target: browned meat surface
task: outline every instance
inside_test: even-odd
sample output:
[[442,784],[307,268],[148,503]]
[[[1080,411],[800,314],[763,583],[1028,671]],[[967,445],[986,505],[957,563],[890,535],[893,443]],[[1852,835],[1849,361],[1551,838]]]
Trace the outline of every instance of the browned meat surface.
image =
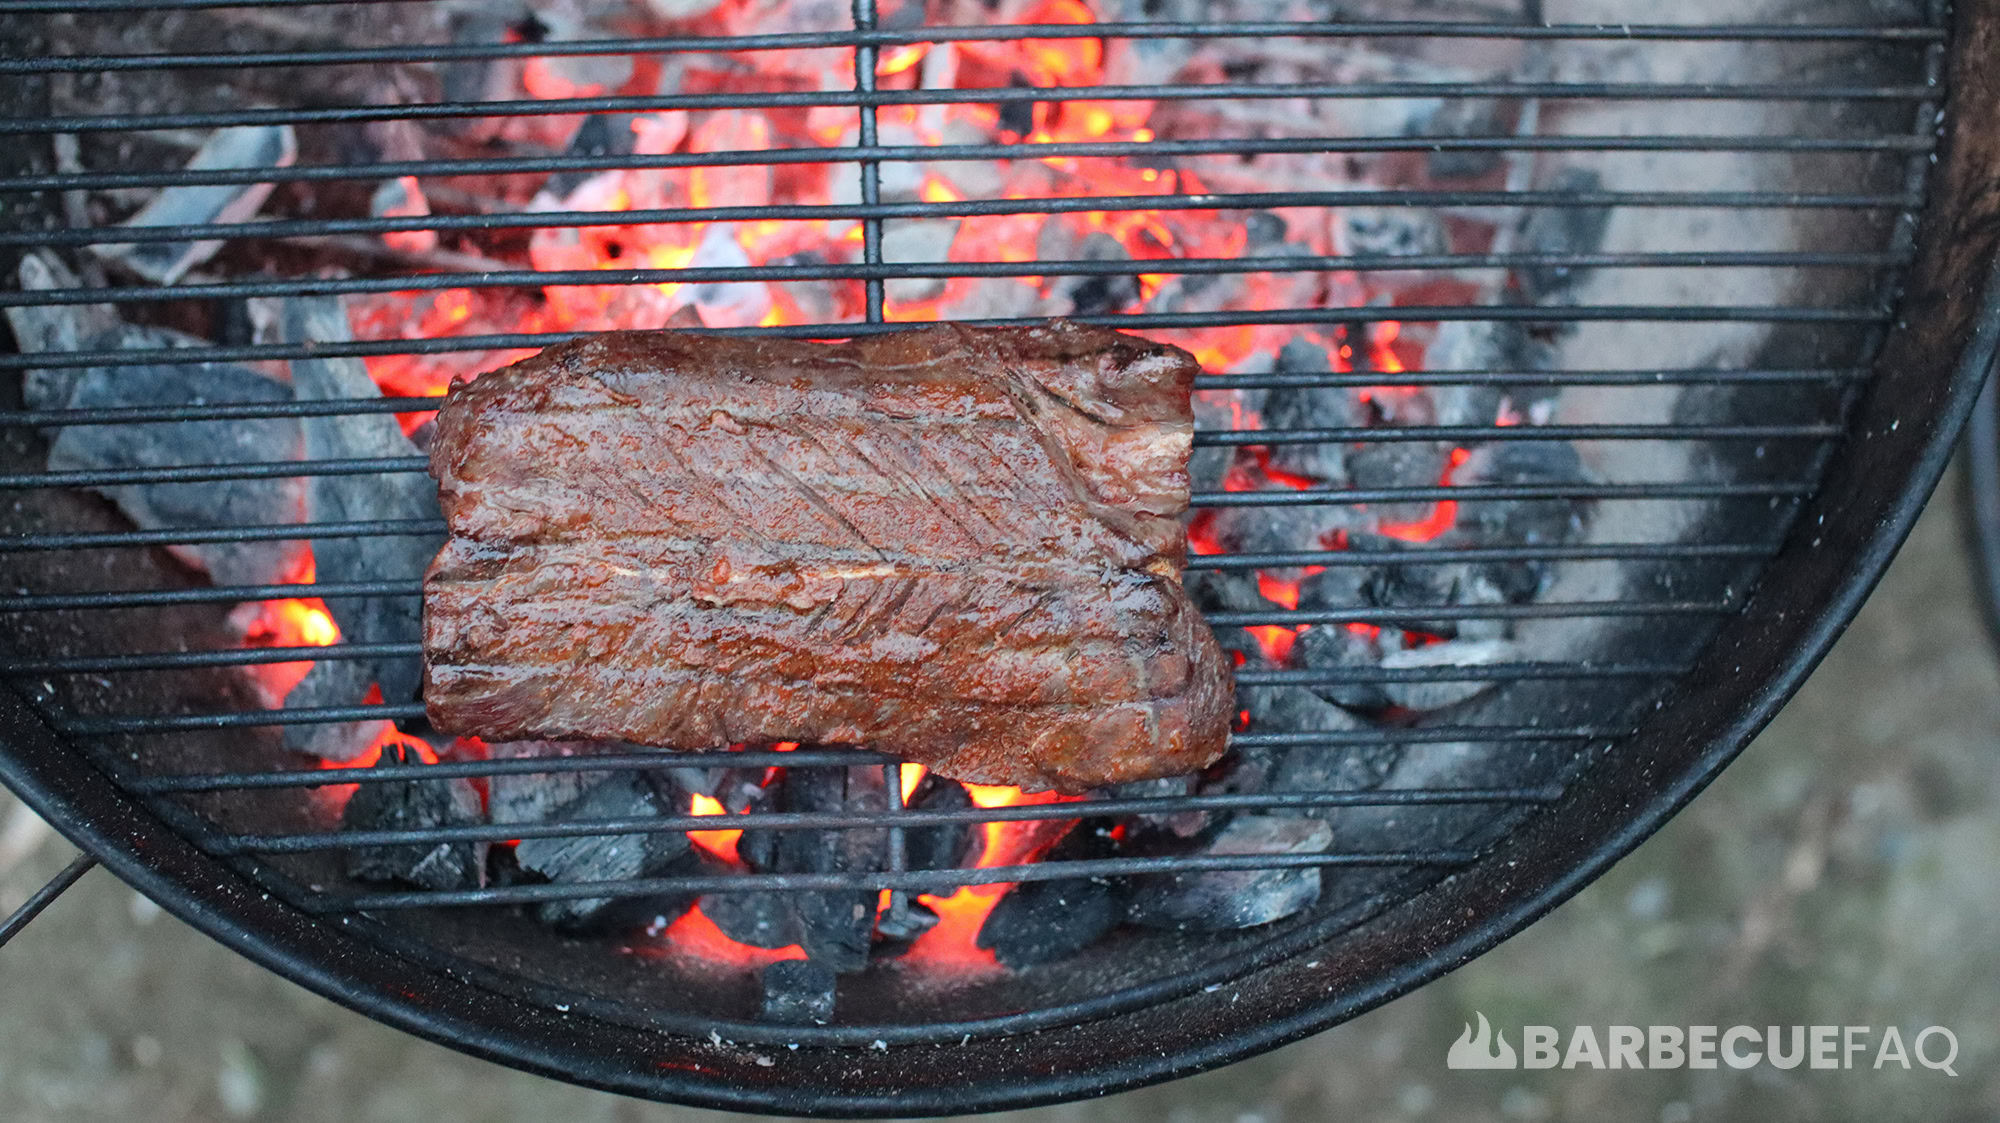
[[1016,331],[936,326],[835,345],[632,332],[563,345],[454,389],[441,411],[431,458],[451,536],[426,575],[426,706],[439,729],[496,740],[591,738],[687,749],[783,741],[859,745],[923,763],[952,778],[1069,791],[1199,769],[1223,752],[1232,708],[1231,670],[1181,585],[1194,360],[1176,348],[1060,322]]

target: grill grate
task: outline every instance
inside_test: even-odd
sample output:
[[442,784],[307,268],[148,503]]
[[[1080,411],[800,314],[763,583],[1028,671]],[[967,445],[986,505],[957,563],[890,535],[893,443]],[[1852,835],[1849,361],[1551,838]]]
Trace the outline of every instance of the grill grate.
[[[0,231],[0,248],[81,247],[215,239],[257,247],[418,232],[481,234],[660,223],[854,221],[862,232],[860,262],[565,271],[458,269],[392,276],[211,278],[169,287],[122,285],[0,293],[0,308],[108,304],[122,308],[265,298],[678,283],[859,281],[864,320],[716,330],[723,333],[822,339],[898,329],[885,310],[888,282],[926,279],[1558,270],[1807,271],[1876,278],[1865,298],[1839,303],[1432,304],[1078,315],[1078,321],[1131,330],[1484,322],[1553,330],[1593,324],[1733,325],[1875,333],[1887,325],[1931,151],[1943,29],[1928,25],[1535,25],[1480,21],[1156,23],[880,28],[873,0],[854,0],[852,30],[761,35],[112,55],[87,53],[0,59],[0,81],[114,73],[382,66],[577,56],[852,49],[854,90],[22,115],[0,122],[0,133],[22,138],[258,125],[319,126],[674,110],[846,109],[860,122],[854,146],[608,156],[523,152],[468,159],[318,163],[256,169],[36,171],[0,176],[0,197],[217,185],[798,165],[852,166],[860,202],[594,211],[299,218],[153,227],[95,226]],[[1096,39],[1269,39],[1854,45],[1913,54],[1924,81],[1717,84],[1589,81],[1246,83],[1102,86],[1061,92],[1103,101],[1468,98],[1550,102],[1728,101],[1760,106],[1891,106],[1915,127],[1861,133],[1248,137],[915,146],[883,143],[878,111],[913,106],[1049,102],[1049,89],[885,90],[876,87],[878,53],[910,44]],[[1609,750],[1631,727],[1619,721],[1393,725],[1339,732],[1239,732],[1234,747],[1496,744],[1557,753],[1573,763],[1543,783],[1354,791],[1225,793],[945,810],[902,808],[899,769],[885,764],[889,812],[762,812],[727,820],[748,832],[890,828],[886,872],[688,876],[414,892],[331,890],[299,883],[276,859],[359,847],[714,830],[719,820],[694,815],[371,831],[240,829],[186,799],[417,779],[659,769],[659,754],[469,761],[332,771],[228,768],[175,772],[132,746],[219,730],[422,718],[421,703],[185,712],[86,712],[49,702],[49,721],[208,854],[231,861],[311,914],[342,916],[668,893],[861,889],[943,894],[973,884],[1223,870],[1370,867],[1428,880],[1477,860],[1479,845],[1050,861],[968,870],[906,869],[905,832],[915,827],[1219,811],[1462,805],[1519,814],[1554,801],[1588,752]],[[1753,566],[1772,555],[1791,501],[1813,494],[1826,450],[1845,433],[1836,408],[1866,374],[1864,345],[1839,361],[1722,369],[1629,365],[1589,369],[1206,373],[1198,389],[1514,386],[1792,392],[1830,405],[1815,418],[1197,430],[1197,448],[1405,442],[1790,446],[1789,472],[1739,478],[1652,478],[1557,484],[1434,483],[1195,493],[1197,511],[1404,503],[1554,501],[1738,504],[1766,511],[1763,530],[1731,537],[1222,554],[1192,557],[1190,572],[1412,564],[1541,562]],[[1891,230],[1880,248],[1447,253],[1097,261],[885,262],[887,221],[1133,211],[1247,212],[1289,207],[1687,211],[1829,214]],[[883,199],[885,164],[1073,158],[1179,159],[1436,153],[1689,155],[1895,161],[1906,170],[1895,190],[1327,190],[898,202]],[[1743,588],[1720,595],[1553,597],[1530,602],[1209,612],[1215,627],[1588,620],[1707,621],[1741,609]],[[1014,1013],[919,1024],[786,1029],[793,1038],[845,1042],[933,1040],[1050,1025],[1227,979],[1361,918],[1347,909],[1252,940],[1202,970]],[[542,347],[589,333],[523,331],[317,344],[241,343],[0,356],[0,371],[122,369],[156,364],[433,355]],[[1475,666],[1243,669],[1239,686],[1463,682],[1611,684],[1635,697],[1690,670],[1680,658],[1521,659]],[[174,588],[21,587],[0,596],[0,613],[18,619],[290,599],[419,596],[415,573],[406,579]],[[8,653],[0,670],[10,680],[135,675],[417,655],[419,644],[347,641],[336,646]],[[0,537],[0,558],[178,545],[440,534],[434,520],[379,519],[149,530],[23,525]],[[421,456],[0,472],[0,492],[423,472]],[[0,427],[133,425],[420,412],[432,398],[369,399],[0,411]],[[223,6],[199,0],[7,0],[4,13],[191,11]],[[854,750],[731,753],[729,764],[796,769],[883,765],[881,757]],[[305,7],[303,0],[237,0],[235,8]]]

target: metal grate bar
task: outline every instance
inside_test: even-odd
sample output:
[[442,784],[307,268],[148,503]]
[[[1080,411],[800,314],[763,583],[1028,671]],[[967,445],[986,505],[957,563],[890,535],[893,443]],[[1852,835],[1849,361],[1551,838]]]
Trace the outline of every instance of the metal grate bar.
[[154,733],[279,725],[331,724],[378,719],[396,721],[417,719],[426,716],[422,703],[395,704],[329,707],[299,707],[282,710],[204,714],[83,716],[79,717],[56,717],[55,724],[62,732],[74,735],[100,735]]
[[251,222],[132,226],[128,225],[0,232],[0,245],[31,247],[153,243],[433,231],[618,227],[645,224],[748,221],[839,221],[1146,211],[1257,210],[1288,207],[1399,206],[1446,207],[1538,206],[1581,207],[1907,209],[1922,200],[1907,194],[1830,194],[1742,191],[1553,191],[1527,192],[1409,189],[1359,189],[1351,190],[1244,193],[1076,196],[853,204],[785,204],[364,218],[268,220]]
[[1866,252],[1687,252],[1651,253],[1520,253],[1184,258],[1111,261],[1068,260],[908,262],[548,271],[526,270],[433,273],[378,277],[259,280],[180,285],[50,289],[0,292],[0,307],[150,303],[224,299],[426,292],[458,288],[481,289],[771,281],[1009,278],[1049,276],[1128,277],[1147,275],[1212,275],[1493,269],[1676,268],[1881,268],[1908,265],[1908,253]]
[[969,885],[1079,878],[1103,878],[1158,874],[1237,870],[1263,871],[1295,868],[1466,865],[1477,859],[1478,851],[1449,849],[1415,849],[1394,851],[1224,855],[1039,862],[1031,865],[970,869],[838,874],[763,874],[744,876],[697,876],[513,886],[471,890],[368,893],[345,896],[324,895],[301,900],[300,908],[313,913],[537,903],[545,901],[704,893],[820,891],[898,889],[949,894]]
[[1235,612],[1223,611],[1204,613],[1204,619],[1216,626],[1293,626],[1366,622],[1407,623],[1500,620],[1593,618],[1725,614],[1735,612],[1741,605],[1729,602],[1650,601],[1540,601],[1522,604],[1470,604],[1423,606],[1361,607],[1352,609],[1295,609]]
[[[1334,307],[1184,314],[1122,314],[1068,317],[1074,322],[1123,330],[1412,322],[1480,321],[1546,323],[1625,321],[1671,322],[1824,323],[1875,324],[1893,319],[1892,309],[1853,307],[1631,305],[1589,305],[1564,307],[1469,305]],[[558,343],[601,336],[599,331],[509,333],[341,343],[225,345],[195,349],[159,348],[0,355],[0,370],[118,367],[183,362],[233,362],[324,357],[404,356],[496,350],[539,349]],[[841,322],[759,328],[685,329],[693,333],[755,338],[841,339],[913,328],[922,324]],[[1046,322],[1033,316],[952,321],[973,326],[1026,326]]]
[[525,155],[495,158],[296,165],[274,168],[49,173],[0,179],[0,191],[13,191],[368,179],[407,175],[434,177],[570,172],[631,171],[655,169],[845,163],[865,159],[888,162],[1046,159],[1052,157],[1238,157],[1274,154],[1433,152],[1596,152],[1637,151],[1746,152],[1899,150],[1926,153],[1934,142],[1914,134],[1867,137],[1769,137],[1727,134],[1533,135],[1408,137],[1404,136],[1215,138],[1138,141],[1047,141],[926,146],[818,147],[689,153],[594,155]]
[[[38,410],[0,410],[0,426],[59,427],[105,424],[125,424],[435,411],[441,400],[432,396],[326,400],[228,403],[214,402],[181,406],[141,406]],[[1870,372],[1860,368],[1837,369],[1753,370],[1666,369],[1651,371],[1472,371],[1440,370],[1395,373],[1392,383],[1397,386],[1517,385],[1543,387],[1574,386],[1734,385],[1760,383],[1831,383],[1864,379]],[[1198,376],[1196,390],[1229,390],[1280,387],[1299,388],[1365,388],[1381,385],[1390,379],[1381,372],[1338,373],[1278,371]],[[1489,427],[1480,439],[1505,439],[1502,428]]]
[[[876,90],[873,67],[877,47],[864,45],[856,52],[856,90],[627,95],[265,108],[172,113],[23,117],[4,122],[0,134],[337,123],[534,116],[557,114],[896,107],[942,105],[1031,103],[1050,99],[1048,87],[1018,87]],[[1395,98],[1527,98],[1572,100],[1919,101],[1937,96],[1936,88],[1923,85],[1831,86],[1703,84],[1473,82],[1239,83],[1197,83],[1178,85],[1111,85],[1090,87],[1090,99],[1110,101],[1250,101],[1280,99],[1353,100]],[[876,142],[864,129],[864,145]]]
[[[422,643],[408,642],[342,642],[325,646],[283,646],[124,653],[91,656],[0,658],[0,677],[138,672],[259,665],[306,661],[335,661],[423,655]],[[1557,663],[1462,664],[1408,668],[1349,667],[1320,670],[1270,671],[1238,670],[1237,686],[1381,682],[1497,681],[1564,677],[1606,677],[1586,664]],[[1655,602],[1618,602],[1619,615],[1674,614],[1729,611],[1729,607]],[[1457,605],[1406,605],[1395,609],[1423,620],[1491,618],[1456,614]],[[1639,673],[1674,673],[1651,664],[1635,664],[1607,677],[1626,677]],[[1383,619],[1381,610],[1355,609],[1352,615],[1365,620]],[[1287,623],[1309,613],[1298,611],[1274,618]],[[1598,615],[1602,613],[1566,612],[1552,615]],[[1239,617],[1266,614],[1237,613]]]
[[[854,58],[855,97],[872,94],[875,90],[878,47],[870,44],[857,46]],[[881,204],[879,161],[863,158],[858,165],[862,205],[872,210],[880,210]],[[882,265],[882,218],[877,216],[864,218],[862,223],[864,263],[872,267]],[[857,148],[873,148],[879,145],[876,101],[858,102],[858,121]],[[885,290],[881,277],[870,277],[864,281],[866,319],[871,324],[883,322]],[[855,30],[862,34],[876,28],[875,0],[853,0],[851,9]]]
[[[0,75],[126,70],[401,63],[659,53],[719,53],[743,51],[876,47],[940,43],[1102,38],[1146,40],[1201,38],[1466,38],[1512,40],[1883,42],[1926,44],[1944,41],[1943,28],[1922,25],[1780,24],[1540,24],[1443,20],[1435,21],[1178,21],[1071,24],[1026,24],[880,29],[729,36],[665,36],[536,43],[426,44],[278,51],[52,56],[0,59]],[[54,0],[18,0],[0,11],[64,11],[77,6]],[[148,5],[117,10],[145,10]]]
[[[1677,543],[1571,545],[1538,545],[1494,547],[1452,547],[1368,551],[1326,550],[1255,554],[1197,555],[1188,559],[1189,570],[1221,570],[1295,567],[1299,566],[1366,567],[1401,564],[1440,564],[1631,560],[1674,561],[1767,558],[1776,548],[1764,543],[1681,544]],[[280,599],[421,595],[421,580],[215,586],[172,589],[0,595],[0,613],[13,613],[256,601]],[[312,523],[296,527],[256,528],[291,532],[261,537],[311,539]],[[186,542],[185,532],[142,532],[175,543]],[[0,539],[0,554],[8,551],[10,540]],[[131,545],[121,535],[118,541],[104,545]],[[441,521],[434,526],[440,534],[445,528]]]
[[[199,528],[171,528],[110,532],[36,534],[0,537],[0,553],[54,550],[302,539],[444,534],[448,528],[442,519],[387,519],[381,520]],[[289,585],[260,586],[271,589],[299,589],[307,586]]]
[[1413,486],[1366,489],[1351,488],[1245,492],[1230,491],[1193,493],[1190,506],[1215,508],[1324,505],[1366,503],[1547,499],[1552,500],[1610,499],[1702,499],[1744,497],[1800,497],[1811,493],[1814,485],[1807,482],[1667,483],[1468,485]]
[[[728,817],[732,829],[759,831],[876,829],[891,821],[906,828],[999,822],[1049,821],[1102,816],[1157,815],[1206,810],[1254,811],[1346,807],[1452,805],[1502,803],[1548,803],[1561,796],[1558,787],[1435,789],[1201,795],[1170,798],[1095,799],[1007,807],[831,813],[766,812]],[[365,830],[268,834],[217,834],[195,840],[206,852],[220,856],[281,853],[294,854],[372,846],[466,842],[501,842],[532,838],[573,838],[597,835],[658,834],[713,829],[719,820],[713,816],[675,815],[640,818],[601,819],[390,830]]]

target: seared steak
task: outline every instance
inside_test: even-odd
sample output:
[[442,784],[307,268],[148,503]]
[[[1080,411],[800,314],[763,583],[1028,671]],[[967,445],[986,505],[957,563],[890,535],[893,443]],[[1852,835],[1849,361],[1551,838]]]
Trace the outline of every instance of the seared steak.
[[1100,329],[1057,323],[1018,331],[938,326],[832,344],[635,331],[568,344],[453,389],[440,414],[430,460],[452,536],[427,571],[424,608],[427,710],[438,729],[496,740],[588,738],[688,749],[783,741],[860,745],[926,764],[950,778],[1070,791],[1199,769],[1223,752],[1232,710],[1231,669],[1181,586],[1194,361],[1182,351]]

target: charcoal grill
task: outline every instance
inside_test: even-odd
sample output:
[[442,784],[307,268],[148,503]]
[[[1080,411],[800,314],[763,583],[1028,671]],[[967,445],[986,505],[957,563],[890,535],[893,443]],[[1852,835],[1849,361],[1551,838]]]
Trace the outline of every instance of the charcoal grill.
[[[1349,876],[1306,915],[1228,935],[1123,931],[1066,961],[973,979],[888,958],[845,980],[830,1024],[775,1024],[757,1019],[755,978],[633,954],[629,941],[553,935],[518,906],[551,900],[744,888],[742,875],[418,891],[350,883],[333,856],[358,842],[314,815],[314,793],[332,784],[658,767],[654,754],[431,763],[328,773],[271,746],[273,726],[422,718],[421,702],[267,710],[228,684],[247,664],[412,655],[407,641],[256,650],[210,643],[228,606],[299,595],[297,584],[212,585],[175,567],[158,546],[436,533],[421,519],[137,530],[80,487],[422,471],[421,456],[47,470],[42,437],[57,427],[417,411],[425,398],[5,409],[5,656],[0,777],[80,847],[175,914],[286,977],[411,1033],[533,1072],[634,1095],[726,1108],[831,1115],[939,1113],[1031,1105],[1134,1087],[1228,1062],[1320,1030],[1433,979],[1529,924],[1630,850],[1711,780],[1796,688],[1865,598],[1932,489],[2000,342],[2000,290],[1989,283],[1999,229],[1999,5],[1907,6],[1872,22],[1661,24],[1561,18],[1278,21],[1233,18],[1032,26],[886,25],[866,0],[841,30],[534,42],[159,46],[136,52],[50,53],[49,40],[96,20],[187,30],[206,0],[8,0],[4,168],[5,250],[223,239],[234,247],[218,275],[174,284],[6,291],[5,305],[215,306],[251,298],[608,283],[859,282],[864,299],[853,321],[740,328],[816,339],[887,330],[893,281],[973,276],[1118,277],[1332,270],[1622,270],[1708,278],[1755,267],[1794,277],[1766,301],[1501,302],[1126,313],[1083,318],[1131,330],[1377,323],[1515,323],[1544,334],[1590,324],[1608,344],[1591,367],[1426,370],[1393,375],[1396,385],[1679,390],[1672,417],[1199,433],[1201,447],[1378,441],[1591,442],[1610,449],[1682,449],[1678,459],[1619,452],[1641,475],[1564,483],[1421,481],[1338,489],[1198,490],[1197,509],[1589,500],[1603,512],[1677,503],[1683,519],[1657,534],[1471,546],[1452,560],[1620,565],[1624,583],[1516,603],[1214,611],[1217,628],[1449,621],[1590,622],[1566,656],[1484,665],[1325,671],[1245,667],[1243,690],[1321,682],[1492,681],[1493,693],[1442,718],[1339,732],[1242,732],[1235,747],[1487,746],[1452,781],[1339,792],[1104,796],[1091,815],[1318,807],[1395,812],[1405,837],[1299,855],[1128,856],[983,869],[751,875],[763,889],[946,892],[972,882],[1304,866]],[[1453,135],[1213,136],[950,146],[955,160],[1117,156],[1156,161],[1263,154],[1732,156],[1784,166],[1795,186],[1559,190],[1525,176],[1492,188],[1231,192],[1227,198],[1174,196],[884,201],[883,171],[941,150],[883,142],[877,114],[902,104],[1029,104],[1085,94],[1094,99],[1493,99],[1508,105],[1718,103],[1751,107],[1754,127],[1734,134],[1540,132],[1531,113],[1500,132]],[[460,268],[337,276],[251,274],[254,248],[427,230],[486,234],[589,225],[603,216],[565,211],[251,219],[137,230],[96,225],[77,200],[90,192],[258,183],[304,188],[371,180],[828,163],[856,169],[859,201],[793,206],[708,205],[625,214],[633,222],[855,220],[863,233],[858,261],[564,272]],[[1785,249],[1477,250],[1286,259],[1048,260],[910,264],[884,260],[884,227],[903,219],[1130,209],[1239,211],[1284,207],[1617,208],[1814,216]],[[1352,42],[1728,50],[1802,64],[1805,80],[1677,83],[1519,76],[1502,81],[930,90],[877,89],[878,55],[910,43],[1280,38],[1318,50]],[[56,157],[54,139],[268,124],[331,128],[356,123],[778,106],[849,108],[859,119],[858,144],[841,151],[462,154],[445,160],[307,158],[285,167],[86,169]],[[67,115],[48,109],[50,83],[113,75],[361,72],[482,60],[853,48],[853,90],[597,95],[548,100],[185,106]],[[300,345],[216,331],[198,353],[136,348],[0,355],[8,373],[179,362],[422,355],[544,346],[579,332],[527,331]],[[900,811],[749,816],[731,826],[835,830],[1077,818],[1075,804]],[[427,843],[714,827],[714,819],[679,817],[378,832],[374,843]],[[1436,561],[1443,547],[1414,543],[1362,560],[1335,550],[1199,556],[1197,572]],[[1662,334],[1739,324],[1761,333],[1746,357],[1670,364],[1648,361]],[[1202,389],[1370,387],[1385,373],[1209,372]],[[880,763],[854,749],[744,750],[737,763],[801,769]],[[386,580],[317,583],[320,598],[414,596],[417,573]],[[337,8],[354,29],[407,5]],[[232,4],[289,18],[296,0]]]

